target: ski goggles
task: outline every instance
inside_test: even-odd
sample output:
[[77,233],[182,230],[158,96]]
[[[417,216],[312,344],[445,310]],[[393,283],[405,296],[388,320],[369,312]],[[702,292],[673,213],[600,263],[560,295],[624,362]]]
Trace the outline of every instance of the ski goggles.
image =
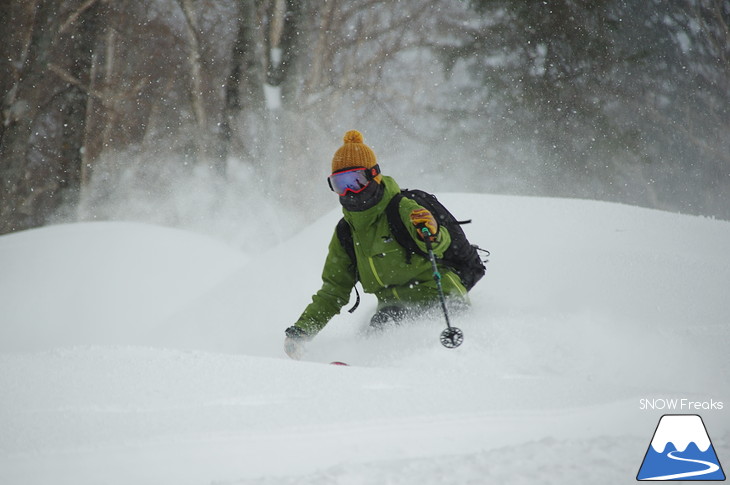
[[376,165],[371,168],[356,167],[354,168],[347,168],[336,172],[329,176],[327,180],[331,190],[343,197],[349,191],[355,194],[359,193],[366,189],[371,182],[380,172],[379,166]]

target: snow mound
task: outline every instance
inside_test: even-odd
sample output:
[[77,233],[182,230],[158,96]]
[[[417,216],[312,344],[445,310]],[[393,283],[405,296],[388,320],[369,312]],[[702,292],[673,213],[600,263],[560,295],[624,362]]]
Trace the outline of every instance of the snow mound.
[[233,271],[243,266],[249,258],[210,238],[174,229],[134,223],[104,223],[73,224],[47,227],[0,237],[0,308],[0,351],[25,350],[40,350],[70,345],[97,344],[147,344],[154,340],[154,327],[172,315],[188,302],[199,297]]

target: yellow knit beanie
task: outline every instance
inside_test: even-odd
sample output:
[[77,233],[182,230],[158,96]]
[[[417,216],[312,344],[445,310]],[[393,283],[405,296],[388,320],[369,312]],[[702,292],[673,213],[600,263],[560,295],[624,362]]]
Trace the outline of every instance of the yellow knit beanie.
[[[346,132],[343,138],[344,143],[335,153],[332,160],[332,172],[352,167],[356,167],[373,168],[377,163],[377,159],[372,149],[363,143],[363,136],[358,130],[351,130]],[[379,174],[374,180],[380,183],[382,178]]]

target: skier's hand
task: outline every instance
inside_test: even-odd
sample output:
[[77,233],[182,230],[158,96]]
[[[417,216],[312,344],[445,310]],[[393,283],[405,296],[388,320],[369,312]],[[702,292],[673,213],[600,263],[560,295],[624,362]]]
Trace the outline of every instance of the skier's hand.
[[304,347],[305,343],[311,340],[311,336],[304,330],[299,327],[291,326],[285,330],[284,350],[287,355],[294,360],[300,360],[304,354]]
[[412,222],[419,230],[417,231],[419,236],[423,239],[425,237],[420,228],[424,226],[427,228],[430,234],[429,240],[434,243],[438,230],[438,224],[432,214],[426,209],[422,208],[411,211],[410,218]]

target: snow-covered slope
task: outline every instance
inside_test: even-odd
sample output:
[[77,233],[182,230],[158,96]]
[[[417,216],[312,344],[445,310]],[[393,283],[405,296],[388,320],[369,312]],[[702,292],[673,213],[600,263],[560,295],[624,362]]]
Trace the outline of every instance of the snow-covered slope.
[[[310,346],[304,362],[287,360],[281,349],[283,329],[294,321],[318,287],[321,268],[338,210],[265,254],[245,255],[215,240],[176,230],[129,223],[99,223],[56,226],[0,237],[0,484],[108,484],[533,483],[632,483],[660,416],[668,412],[701,413],[721,462],[730,456],[730,255],[730,223],[599,202],[444,193],[441,198],[459,218],[474,218],[468,236],[493,252],[486,276],[472,292],[473,310],[452,322],[466,333],[463,347],[447,351],[438,341],[444,318],[437,314],[378,336],[363,333],[375,304],[367,295],[357,313],[338,315]],[[722,401],[724,409],[645,410],[640,400],[672,397],[700,403]],[[328,366],[331,360],[348,360],[352,367]]]

